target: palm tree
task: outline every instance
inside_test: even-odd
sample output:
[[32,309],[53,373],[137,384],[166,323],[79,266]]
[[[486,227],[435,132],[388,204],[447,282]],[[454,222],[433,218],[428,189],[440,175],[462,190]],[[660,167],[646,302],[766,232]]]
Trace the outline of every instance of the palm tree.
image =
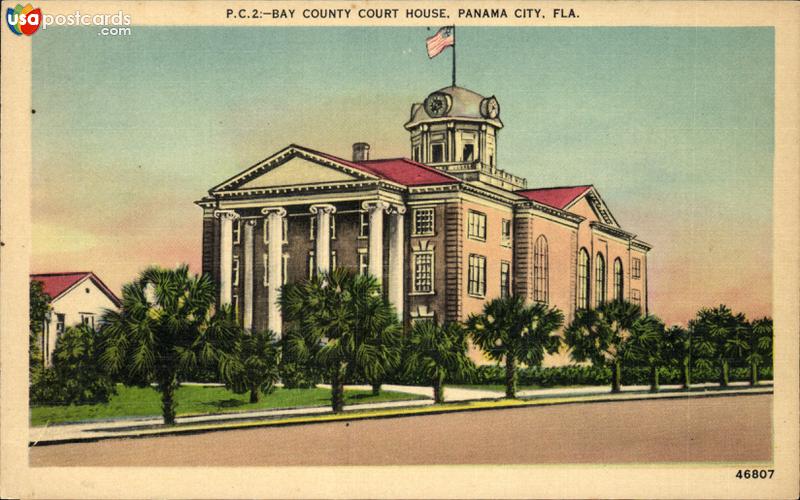
[[589,360],[596,366],[612,366],[612,392],[621,392],[621,376],[622,362],[624,358],[632,328],[641,315],[640,307],[631,303],[623,301],[605,302],[596,309],[585,309],[577,311],[575,318],[566,330],[564,338],[565,342],[570,348],[570,355],[573,361],[582,362]]
[[231,369],[226,374],[225,382],[227,387],[239,394],[250,392],[250,403],[257,403],[261,392],[267,394],[271,392],[275,384],[279,379],[280,349],[273,332],[268,330],[250,334],[244,331],[235,345]]
[[350,378],[359,377],[367,381],[372,387],[372,395],[379,396],[383,378],[400,367],[402,352],[402,329],[397,320],[397,316],[393,307],[383,300],[368,300],[363,302],[354,317],[356,321],[356,330],[374,332],[374,335],[368,337],[366,341],[375,351],[380,358],[378,362],[365,367],[361,364],[350,365],[351,369]]
[[561,340],[555,332],[563,325],[563,314],[557,308],[549,308],[540,302],[527,306],[520,297],[512,296],[492,300],[484,305],[482,314],[470,316],[467,321],[467,327],[474,342],[490,359],[497,361],[505,359],[506,377],[506,398],[514,398],[516,394],[517,362],[524,363],[530,366],[540,366],[545,352],[551,354],[557,352]]
[[405,371],[407,375],[412,376],[416,375],[425,380],[429,380],[433,389],[435,403],[444,403],[444,383],[451,377],[466,377],[472,370],[474,365],[467,355],[466,331],[457,323],[451,322],[440,325],[433,321],[421,321],[414,324],[406,344],[406,354],[404,358]]
[[719,382],[721,387],[726,387],[729,382],[729,359],[743,358],[742,353],[749,348],[745,340],[747,327],[747,323],[744,315],[740,313],[735,315],[724,304],[712,309],[703,308],[698,313],[695,325],[698,347],[705,353],[714,357],[719,364],[720,374]]
[[665,356],[669,361],[677,364],[681,367],[682,379],[682,384],[684,389],[690,389],[691,383],[692,343],[692,329],[687,329],[677,325],[673,325],[665,330],[664,335],[664,340]]
[[659,370],[667,361],[667,349],[665,341],[665,330],[663,322],[655,316],[647,315],[636,320],[631,329],[631,335],[628,341],[628,347],[625,351],[625,359],[645,364],[650,368],[651,392],[659,392]]
[[348,375],[359,373],[369,380],[378,380],[388,370],[387,359],[393,357],[388,352],[396,342],[386,339],[393,336],[399,336],[401,331],[394,309],[381,295],[380,286],[374,276],[358,275],[340,268],[330,273],[325,273],[308,280],[285,286],[281,298],[281,306],[286,320],[294,322],[293,329],[304,332],[287,338],[287,348],[296,359],[303,360],[313,356],[313,361],[324,369],[330,377],[332,389],[332,407],[334,412],[342,412],[344,403],[344,384]]
[[123,285],[122,306],[119,311],[105,310],[101,322],[102,334],[104,339],[101,361],[112,374],[119,374],[125,378],[155,383],[155,389],[162,395],[162,413],[165,424],[174,424],[176,404],[174,394],[178,386],[177,376],[180,370],[190,371],[200,364],[217,363],[224,375],[231,367],[229,353],[239,333],[239,329],[230,306],[224,306],[214,311],[216,290],[209,276],[191,276],[186,265],[173,270],[154,267],[145,269],[136,281]]
[[767,360],[772,359],[773,333],[773,323],[771,318],[765,317],[752,322],[747,332],[747,341],[749,349],[747,361],[750,366],[750,381],[751,385],[758,385],[758,369]]

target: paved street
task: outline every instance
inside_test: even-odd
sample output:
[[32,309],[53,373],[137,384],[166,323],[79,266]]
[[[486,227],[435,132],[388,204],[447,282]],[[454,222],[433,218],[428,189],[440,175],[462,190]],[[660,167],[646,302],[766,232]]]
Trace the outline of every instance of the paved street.
[[[164,431],[161,416],[148,417],[127,417],[31,427],[29,433],[29,441],[35,444],[65,441],[93,440],[111,437],[119,438],[135,436],[142,433]],[[656,394],[649,393],[648,386],[625,386],[621,394],[611,395],[607,386],[577,387],[561,387],[518,391],[519,397],[530,400],[585,397],[610,397],[614,399],[701,396],[705,390],[720,391],[716,384],[697,384],[691,393],[685,393],[677,386],[662,386],[662,391]],[[271,420],[302,416],[320,416],[332,413],[330,405],[318,407],[264,409],[239,412],[183,416],[177,418],[177,423],[182,425],[201,424],[219,425],[234,424],[238,422]],[[433,389],[428,387],[383,384],[383,390],[414,394],[428,399],[401,401],[390,401],[345,405],[345,411],[359,411],[383,409],[420,407],[433,405]],[[447,387],[445,391],[445,400],[450,403],[501,399],[505,392],[474,387],[469,388]],[[766,383],[758,388],[752,388],[746,383],[734,382],[726,391],[734,392],[771,391],[771,383]],[[371,390],[371,386],[363,385],[345,386],[351,390]],[[319,387],[330,389],[329,385],[320,383]]]
[[709,461],[724,462],[761,461],[771,460],[772,394],[753,394],[697,398],[572,404],[330,423],[274,428],[223,431],[193,435],[135,439],[121,439],[30,448],[31,466],[100,466],[123,465],[156,466],[356,465],[451,464],[596,463]]

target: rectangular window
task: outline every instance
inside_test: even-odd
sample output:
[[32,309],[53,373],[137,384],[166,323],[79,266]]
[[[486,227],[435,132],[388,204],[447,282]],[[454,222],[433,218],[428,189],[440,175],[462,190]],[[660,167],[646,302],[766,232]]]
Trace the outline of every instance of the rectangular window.
[[469,162],[473,161],[474,157],[474,145],[472,144],[465,144],[463,148],[463,154],[462,152],[463,161],[465,162]]
[[238,318],[239,303],[239,299],[238,295],[233,295],[232,298],[232,305],[234,313]]
[[419,146],[415,146],[413,149],[413,160],[417,162],[421,161],[420,158],[420,148]]
[[484,297],[486,293],[486,261],[485,257],[478,255],[472,254],[469,256],[468,269],[468,292],[470,295]]
[[[288,218],[284,217],[282,220],[282,243],[287,243],[288,239]],[[268,218],[264,218],[263,227],[263,240],[266,245],[269,241],[269,227]]]
[[482,213],[470,210],[468,214],[468,238],[484,241],[486,240],[486,215]]
[[358,258],[358,270],[359,274],[364,275],[368,274],[368,255],[366,249],[359,249]]
[[94,329],[95,326],[94,315],[93,313],[78,313],[80,314],[80,318],[81,324],[88,326]]
[[638,258],[633,258],[632,261],[632,277],[635,279],[639,279],[641,276],[641,260]]
[[359,212],[359,238],[367,238],[369,235],[369,214],[366,212]]
[[641,306],[641,298],[640,291],[636,289],[631,289],[631,301],[634,305]]
[[512,230],[512,224],[511,220],[503,219],[501,225],[501,243],[507,246],[511,244]]
[[413,211],[413,236],[430,235],[434,234],[435,221],[434,208],[418,208]]
[[506,298],[510,297],[511,293],[511,284],[510,267],[510,263],[506,262],[501,262],[500,275],[500,279],[501,297]]
[[65,331],[65,314],[61,313],[57,313],[56,316],[57,321],[56,324],[56,334],[57,338],[62,335]]
[[238,286],[239,282],[239,278],[240,262],[238,256],[234,256],[232,262],[232,282],[233,286]]
[[433,268],[434,264],[433,257],[433,252],[428,251],[416,252],[413,255],[413,293],[433,293]]
[[439,163],[443,162],[444,150],[444,144],[434,144],[431,146],[432,156],[432,163]]
[[234,244],[238,244],[240,243],[241,231],[241,219],[237,219],[233,221],[233,242]]

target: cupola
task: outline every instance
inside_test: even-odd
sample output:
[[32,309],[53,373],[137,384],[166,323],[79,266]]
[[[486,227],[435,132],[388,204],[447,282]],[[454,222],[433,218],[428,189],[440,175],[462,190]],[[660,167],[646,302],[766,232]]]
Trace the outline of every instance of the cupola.
[[412,159],[437,168],[467,180],[480,180],[509,190],[525,188],[525,179],[508,174],[497,168],[497,133],[503,126],[500,116],[500,106],[495,96],[486,97],[463,87],[449,86],[431,93],[420,103],[412,104],[410,120],[403,126],[410,132]]

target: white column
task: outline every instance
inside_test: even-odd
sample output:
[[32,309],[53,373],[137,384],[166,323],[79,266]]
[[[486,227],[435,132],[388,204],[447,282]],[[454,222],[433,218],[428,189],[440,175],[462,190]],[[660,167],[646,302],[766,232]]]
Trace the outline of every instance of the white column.
[[252,330],[253,318],[253,305],[254,299],[253,297],[254,289],[253,285],[254,281],[254,240],[253,236],[256,219],[248,219],[244,221],[244,239],[243,243],[244,261],[244,283],[243,318],[243,326],[247,331]]
[[316,215],[315,258],[318,273],[326,273],[330,272],[330,260],[331,252],[330,248],[331,226],[331,214],[335,213],[336,209],[333,205],[325,204],[319,204],[310,206],[310,212]]
[[233,221],[238,218],[238,214],[231,210],[217,210],[214,214],[216,218],[220,219],[220,281],[219,283],[220,305],[230,304],[232,299],[232,271],[233,249]]
[[382,286],[383,272],[383,212],[390,207],[388,203],[379,200],[377,201],[368,201],[363,203],[363,208],[368,210],[369,218],[369,234],[368,257],[368,272],[377,279],[378,283]]
[[268,261],[267,318],[267,327],[274,332],[277,338],[281,338],[282,332],[282,317],[279,305],[279,296],[281,287],[283,283],[282,266],[283,253],[282,249],[283,241],[283,219],[286,215],[286,210],[282,208],[270,208],[263,208],[261,213],[267,215],[268,233]]
[[404,251],[405,247],[404,234],[404,215],[406,208],[400,205],[395,205],[390,208],[389,235],[390,240],[389,255],[388,301],[393,304],[401,321],[403,320],[404,306],[404,268],[405,258]]

